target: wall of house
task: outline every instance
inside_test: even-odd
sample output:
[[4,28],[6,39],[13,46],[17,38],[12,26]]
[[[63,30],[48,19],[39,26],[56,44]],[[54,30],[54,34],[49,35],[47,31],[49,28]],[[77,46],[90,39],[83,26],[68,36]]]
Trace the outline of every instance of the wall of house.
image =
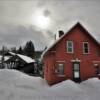
[[[49,68],[48,69],[48,71],[45,69],[45,76],[47,80],[48,80],[50,84],[56,83],[63,80],[68,79],[72,79],[73,81],[73,62],[72,64],[71,60],[75,60],[77,57],[80,61],[81,59],[80,66],[80,72],[81,80],[84,80],[90,77],[95,77],[95,72],[94,61],[100,61],[100,55],[99,50],[100,52],[100,46],[98,46],[98,45],[92,38],[91,39],[87,33],[86,35],[86,30],[85,32],[82,28],[78,27],[75,27],[74,29],[69,32],[71,33],[67,33],[67,35],[60,41],[56,44],[56,49],[53,49],[52,47],[51,51],[56,51],[53,53],[49,51],[49,52],[45,58],[47,59],[44,60],[45,66],[45,68]],[[65,67],[64,72],[65,70],[65,76],[59,77],[55,72],[56,67],[57,63],[60,63],[60,61],[64,61],[64,65]],[[74,42],[74,52],[73,54],[67,53],[66,45],[66,41],[68,41],[69,40]],[[83,54],[83,42],[88,42],[89,44],[89,54]],[[100,62],[98,62],[98,63],[100,67]]]
[[47,55],[44,59],[44,74],[45,72],[44,77],[46,79],[49,84],[52,83],[52,79],[53,81],[52,77],[53,78],[52,76],[54,72],[54,68],[55,64],[54,62],[54,58],[53,54],[48,55],[50,56]]

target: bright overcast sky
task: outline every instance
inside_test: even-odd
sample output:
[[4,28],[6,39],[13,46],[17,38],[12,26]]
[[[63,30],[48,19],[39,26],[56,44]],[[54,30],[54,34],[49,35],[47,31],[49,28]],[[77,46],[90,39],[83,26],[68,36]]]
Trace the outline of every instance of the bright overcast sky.
[[84,26],[84,27],[88,29],[91,34],[99,40],[100,38],[100,1],[98,0],[54,0],[0,0],[0,48],[3,45],[10,47],[15,46],[19,47],[21,45],[23,46],[28,40],[32,40],[35,45],[35,49],[38,50],[44,49],[44,47],[52,42],[54,38],[54,34],[56,34],[59,29],[63,29],[65,33],[72,25],[78,21],[80,21]]

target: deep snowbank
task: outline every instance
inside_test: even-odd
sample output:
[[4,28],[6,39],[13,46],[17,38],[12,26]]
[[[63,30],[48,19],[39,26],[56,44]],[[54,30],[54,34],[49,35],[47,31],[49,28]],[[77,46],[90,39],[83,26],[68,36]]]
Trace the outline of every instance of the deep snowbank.
[[13,70],[3,69],[1,70],[0,71],[0,82],[4,82],[6,84],[12,84],[20,87],[21,86],[26,86],[27,87],[28,86],[33,87],[38,89],[43,88],[47,86],[48,86],[45,80],[39,77],[33,77],[25,74],[16,70],[11,69]]
[[74,82],[70,80],[67,80],[55,85],[51,86],[52,87],[48,86],[48,85],[44,79],[37,77],[35,77],[29,76],[25,74],[15,70],[11,70],[3,69],[4,70],[0,70],[0,100],[100,100],[100,80],[96,78],[93,78],[83,82],[81,84],[77,84]]

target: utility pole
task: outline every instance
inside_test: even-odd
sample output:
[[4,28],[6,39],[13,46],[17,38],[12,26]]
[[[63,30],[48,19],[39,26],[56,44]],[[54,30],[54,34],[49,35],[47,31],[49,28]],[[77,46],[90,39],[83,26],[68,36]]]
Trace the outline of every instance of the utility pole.
[[1,66],[2,70],[4,67],[4,45],[2,48],[2,55]]

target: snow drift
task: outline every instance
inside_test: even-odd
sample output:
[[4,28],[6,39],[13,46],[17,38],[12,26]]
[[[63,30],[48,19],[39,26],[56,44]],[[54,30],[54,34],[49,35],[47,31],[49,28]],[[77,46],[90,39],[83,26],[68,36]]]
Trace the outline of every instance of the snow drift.
[[96,78],[88,79],[88,80],[83,82],[80,84],[74,82],[70,80],[67,80],[55,85],[51,86],[48,85],[45,80],[39,77],[35,77],[29,76],[21,72],[14,70],[13,70],[4,69],[0,70],[0,100],[100,100],[100,80]]

